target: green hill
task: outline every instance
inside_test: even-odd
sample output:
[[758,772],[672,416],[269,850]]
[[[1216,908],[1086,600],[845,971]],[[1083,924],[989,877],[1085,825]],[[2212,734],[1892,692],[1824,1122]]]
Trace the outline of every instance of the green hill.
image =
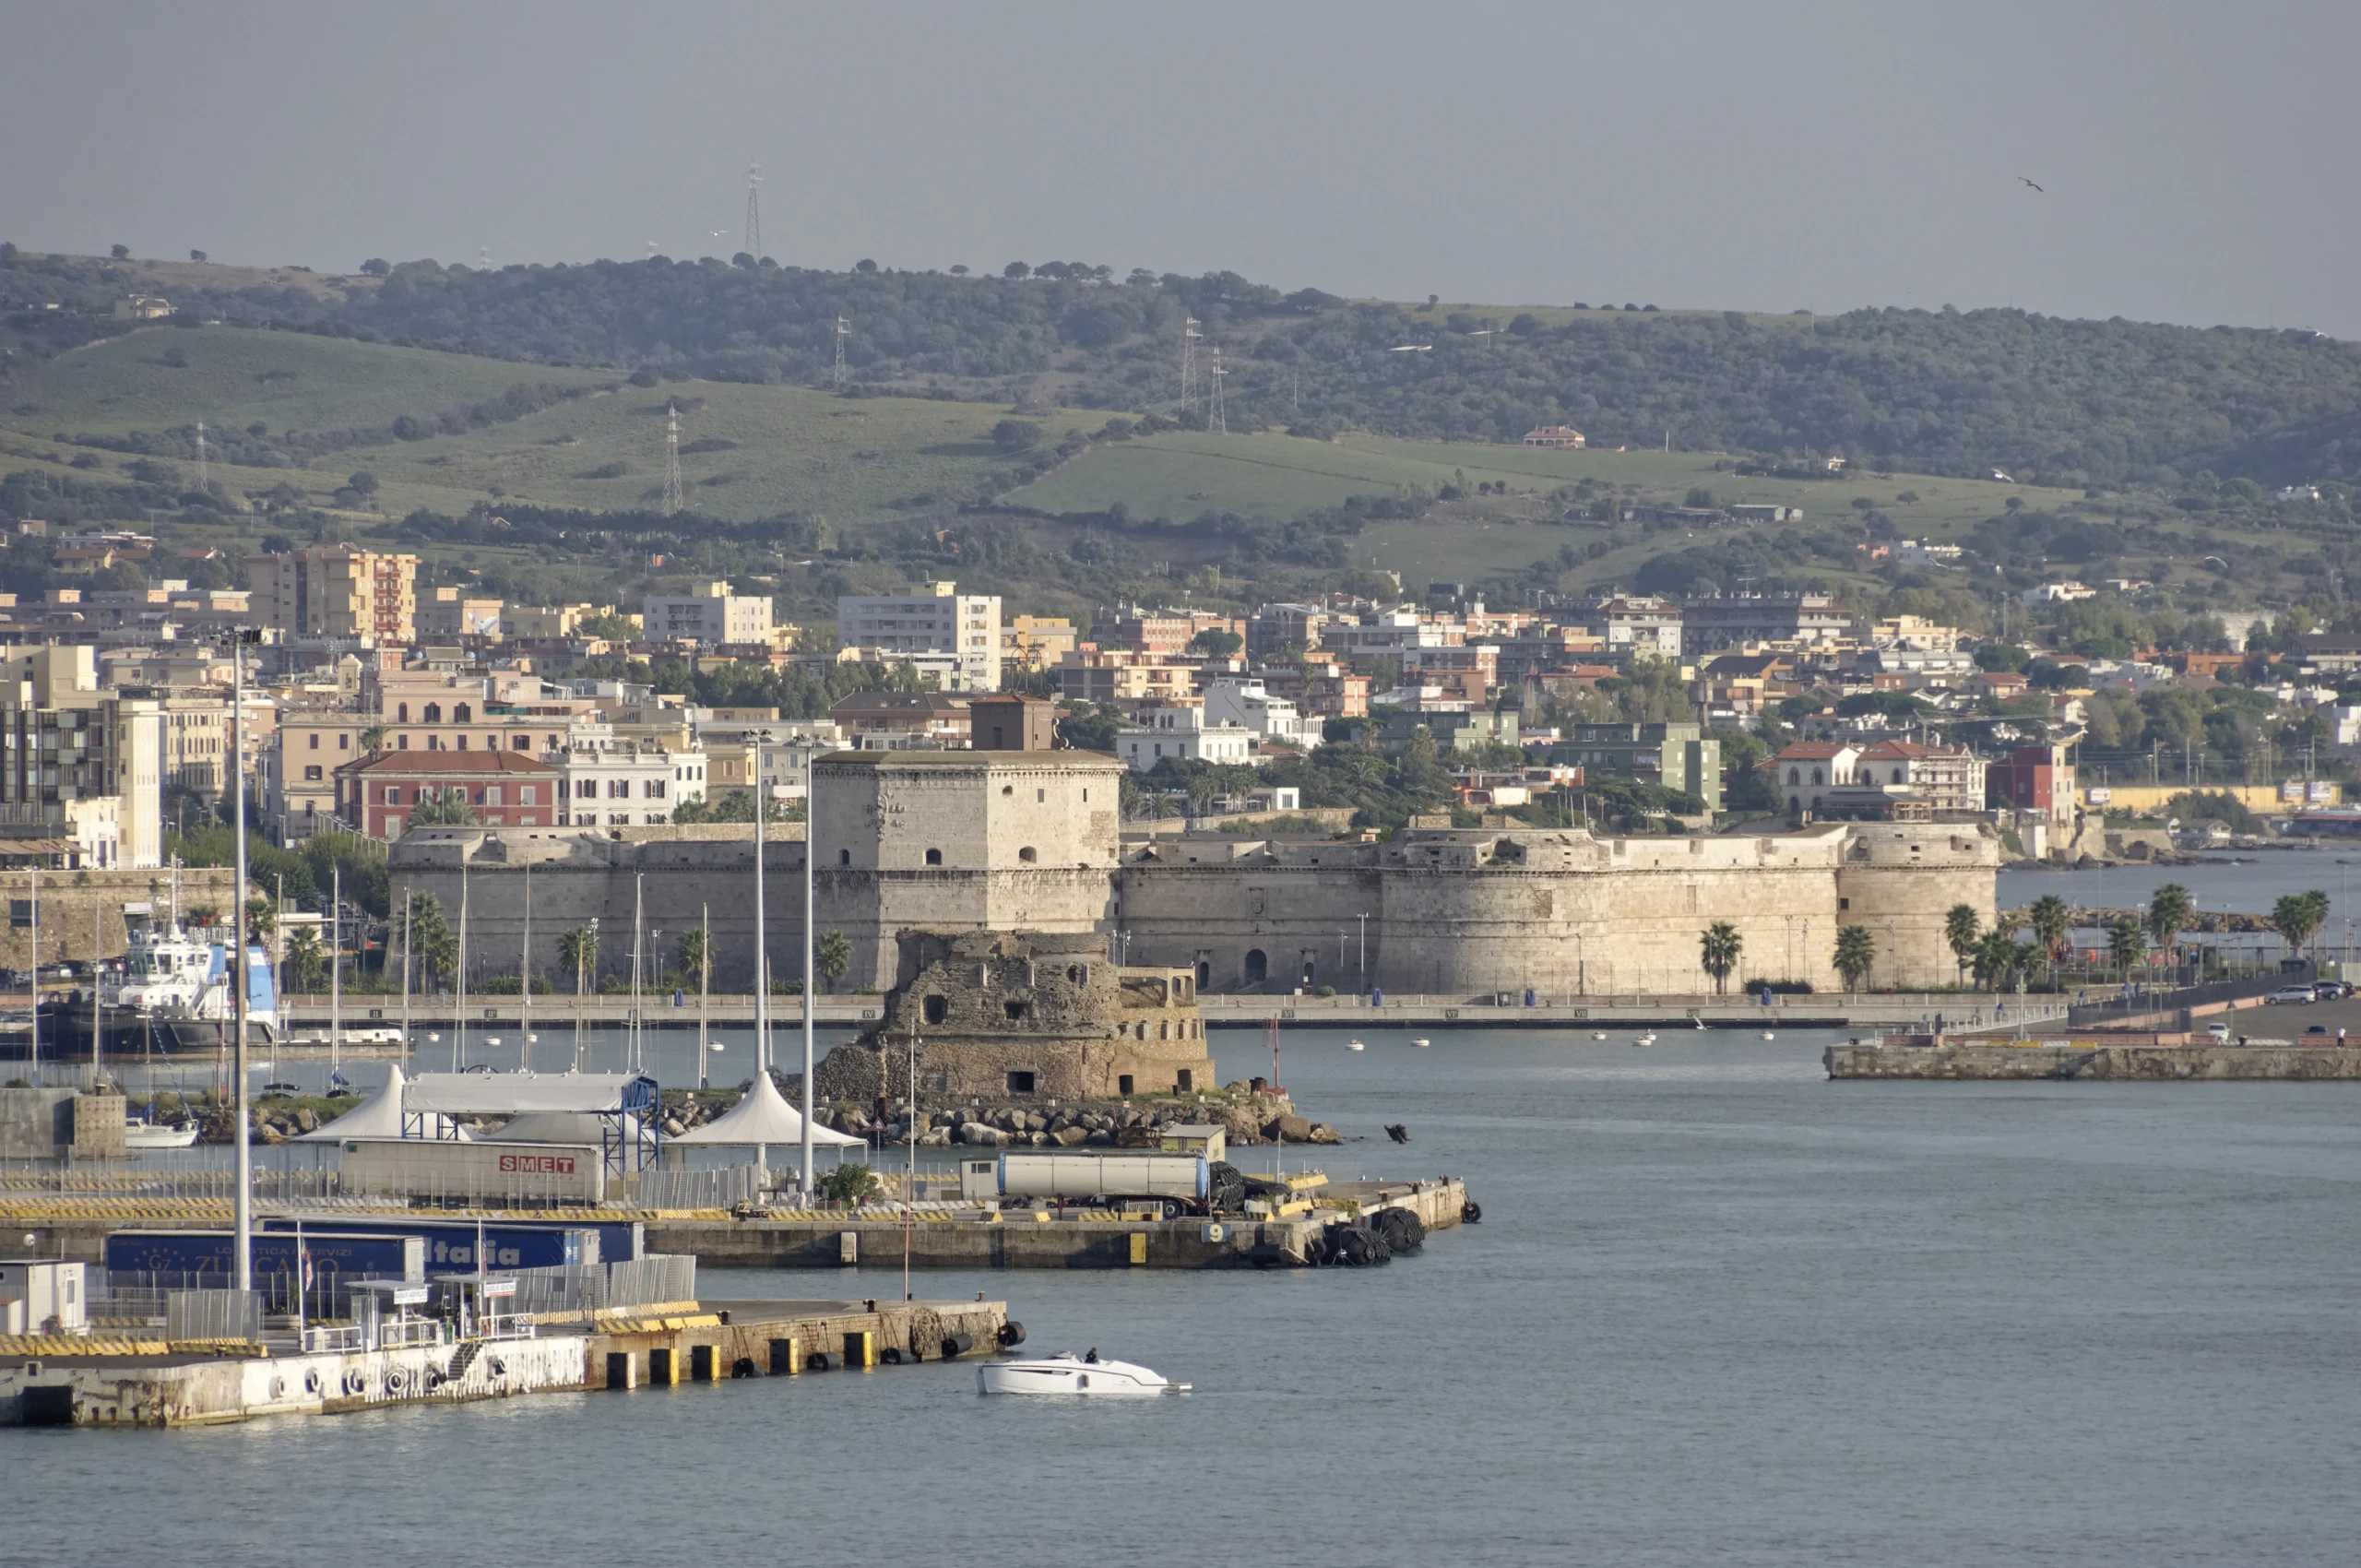
[[[519,597],[611,597],[681,572],[764,578],[801,614],[823,615],[833,593],[941,574],[1080,609],[1217,572],[1240,594],[1305,592],[1362,568],[1489,584],[1497,593],[1571,592],[1609,583],[1672,591],[1717,585],[1993,590],[2069,574],[2149,581],[2181,605],[2296,600],[2358,566],[2344,496],[2285,505],[2249,481],[2201,475],[2122,490],[2005,483],[1857,460],[1841,475],[1735,447],[1564,451],[1337,431],[1318,421],[1214,434],[1169,417],[971,400],[783,385],[549,363],[240,325],[126,327],[108,322],[105,337],[20,356],[0,398],[0,510],[67,521],[129,520],[242,552],[273,531],[338,530],[417,547],[448,580],[483,580]],[[1701,490],[1714,500],[1799,505],[1802,522],[1695,535],[1680,521],[1627,522],[1626,506],[1681,506]],[[1137,341],[1021,384],[1078,399],[1097,396],[1099,374],[1161,374],[1157,357]],[[1525,336],[1596,321],[1609,332],[1741,331],[1719,316],[1566,311]],[[268,296],[274,309],[357,310],[363,292],[334,279],[222,291]],[[1858,547],[1916,536],[1968,545],[1967,570],[1904,569]],[[667,409],[680,410],[684,516],[661,516]],[[1474,376],[1438,349],[1389,361],[1405,386]],[[1328,332],[1355,313],[1313,301],[1275,303],[1299,332]],[[1746,332],[1803,343],[1823,324],[1774,317],[1745,320]],[[47,586],[41,564],[17,550],[0,577],[20,593]],[[1076,284],[989,286],[1029,309]],[[230,269],[194,267],[180,297],[199,300]],[[1471,339],[1464,353],[1516,363],[1514,340]],[[208,492],[194,492],[196,421],[207,423]],[[1238,424],[1255,424],[1241,372]],[[2228,347],[2283,351],[2248,334]],[[726,293],[745,268],[706,282]]]
[[2361,351],[2312,333],[2060,319],[2011,310],[1863,310],[1828,318],[1576,304],[1533,309],[1348,302],[1308,289],[1288,295],[1229,273],[1117,279],[1102,269],[1056,263],[1024,279],[874,270],[831,273],[714,258],[475,269],[424,261],[394,266],[383,279],[270,274],[238,282],[227,269],[22,255],[0,246],[0,312],[31,359],[84,331],[111,292],[168,286],[185,315],[446,350],[544,366],[653,367],[716,381],[814,386],[828,383],[840,316],[852,380],[875,390],[1126,411],[1178,411],[1178,350],[1185,317],[1224,353],[1229,423],[1501,443],[1536,423],[1572,422],[1599,444],[1797,456],[1840,449],[1860,462],[1970,478],[1999,469],[2064,485],[2177,484],[2203,470],[2276,483],[2361,479]]

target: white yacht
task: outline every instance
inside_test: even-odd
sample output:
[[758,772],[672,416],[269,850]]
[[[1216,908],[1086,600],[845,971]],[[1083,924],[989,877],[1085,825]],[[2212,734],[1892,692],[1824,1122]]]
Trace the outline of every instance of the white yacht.
[[1095,1349],[1080,1359],[1070,1352],[1059,1352],[1044,1358],[988,1362],[978,1366],[979,1394],[1073,1395],[1109,1397],[1149,1396],[1190,1392],[1190,1384],[1170,1383],[1149,1369],[1131,1363],[1098,1359]]

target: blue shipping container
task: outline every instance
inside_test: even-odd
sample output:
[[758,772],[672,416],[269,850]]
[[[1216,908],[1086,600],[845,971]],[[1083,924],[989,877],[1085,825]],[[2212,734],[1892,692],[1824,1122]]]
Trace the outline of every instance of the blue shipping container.
[[[600,1231],[626,1227],[576,1227],[504,1223],[479,1228],[471,1222],[420,1220],[339,1216],[319,1222],[335,1224],[340,1230],[420,1238],[424,1243],[426,1266],[433,1272],[468,1271],[478,1267],[476,1253],[480,1234],[486,1253],[481,1265],[487,1268],[520,1268],[588,1265],[614,1260],[602,1252]],[[264,1221],[271,1233],[292,1230],[294,1220],[277,1218]]]
[[[105,1266],[111,1271],[219,1276],[225,1289],[234,1273],[234,1231],[147,1231],[126,1230],[111,1234],[105,1241]],[[306,1230],[301,1239],[317,1281],[331,1276],[390,1278],[420,1283],[425,1277],[429,1250],[418,1238],[397,1235]],[[251,1259],[255,1275],[293,1274],[297,1267],[297,1238],[291,1229],[283,1232],[260,1231],[252,1236]]]

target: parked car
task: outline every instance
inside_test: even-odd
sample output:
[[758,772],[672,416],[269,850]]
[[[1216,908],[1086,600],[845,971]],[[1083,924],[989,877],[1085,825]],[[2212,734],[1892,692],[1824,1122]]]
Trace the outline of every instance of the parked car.
[[2269,1004],[2309,1004],[2316,1000],[2314,990],[2310,985],[2290,985],[2282,987],[2272,992],[2268,999]]
[[2328,1027],[2324,1025],[2315,1024],[2308,1028],[2306,1031],[2307,1035],[2325,1035],[2330,1032]]
[[2315,999],[2323,1001],[2343,1000],[2353,995],[2354,988],[2350,983],[2332,980],[2321,980],[2314,982],[2312,989]]
[[2207,1027],[2204,1032],[2214,1043],[2226,1042],[2231,1037],[2232,1032],[2226,1024],[2215,1023]]

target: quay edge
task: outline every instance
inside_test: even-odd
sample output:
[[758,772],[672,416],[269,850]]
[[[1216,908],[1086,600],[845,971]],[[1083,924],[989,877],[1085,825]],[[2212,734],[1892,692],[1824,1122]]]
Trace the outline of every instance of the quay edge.
[[2023,1044],[1955,1043],[1917,1045],[1842,1044],[1828,1047],[1822,1060],[1831,1080],[2025,1081],[2035,1080],[2260,1082],[2265,1081],[2361,1081],[2361,1049],[2333,1047],[2113,1044],[2088,1039],[2030,1040]]
[[825,1368],[868,1368],[890,1360],[941,1361],[946,1337],[964,1333],[979,1352],[996,1347],[1008,1319],[1004,1301],[718,1301],[673,1303],[594,1323],[552,1325],[530,1337],[489,1337],[376,1349],[280,1354],[89,1339],[12,1337],[0,1346],[0,1425],[191,1426],[235,1422],[266,1416],[337,1414],[403,1405],[463,1402],[546,1393],[673,1385],[748,1376],[797,1375]]

